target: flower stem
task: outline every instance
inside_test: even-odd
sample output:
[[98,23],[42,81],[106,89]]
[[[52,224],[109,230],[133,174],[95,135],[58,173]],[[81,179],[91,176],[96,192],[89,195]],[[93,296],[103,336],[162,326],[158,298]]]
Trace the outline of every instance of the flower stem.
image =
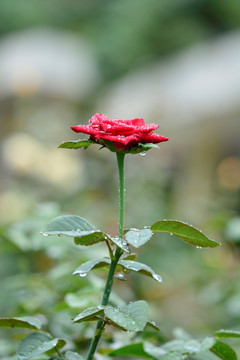
[[[125,192],[124,185],[124,160],[125,154],[120,152],[116,152],[119,174],[119,216],[118,233],[118,237],[121,238],[123,237],[124,207]],[[117,246],[114,256],[111,262],[106,283],[104,291],[101,305],[106,306],[108,302],[112,287],[115,271],[119,260],[123,252],[121,248]],[[98,344],[104,330],[106,323],[104,320],[98,320],[96,327],[95,334],[90,347],[88,355],[87,360],[92,360]]]
[[124,160],[125,154],[118,152],[117,155],[118,166],[119,174],[119,227],[118,234],[119,238],[122,238],[123,236],[123,231],[124,213],[124,204],[125,196],[124,179],[125,181],[124,174]]

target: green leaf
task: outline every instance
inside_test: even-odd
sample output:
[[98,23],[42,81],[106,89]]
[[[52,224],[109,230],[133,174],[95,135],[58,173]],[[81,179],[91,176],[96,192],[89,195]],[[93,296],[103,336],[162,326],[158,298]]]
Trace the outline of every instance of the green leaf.
[[135,261],[137,258],[137,254],[133,253],[129,254],[128,254],[122,257],[123,260],[131,260]]
[[162,282],[162,280],[161,276],[156,274],[150,267],[145,264],[143,264],[139,262],[128,260],[120,260],[118,263],[118,265],[120,265],[125,269],[140,273],[150,277],[160,282]]
[[161,359],[162,360],[184,360],[188,358],[188,355],[182,354],[181,355],[174,352],[171,352],[167,354],[162,356]]
[[167,343],[162,346],[161,348],[168,351],[174,351],[179,353],[180,354],[185,354],[192,355],[200,353],[210,349],[215,343],[217,341],[213,338],[208,337],[202,340],[196,340],[192,339],[188,340],[174,340]]
[[213,338],[206,338],[200,341],[191,339],[189,340],[175,340],[168,342],[161,346],[155,346],[149,343],[144,343],[144,351],[151,355],[155,358],[160,359],[170,360],[183,359],[187,358],[192,355],[204,353],[208,350],[214,345],[216,340]]
[[37,330],[41,329],[41,322],[36,318],[28,316],[24,317],[20,317],[8,318],[0,318],[0,328],[13,328],[20,329],[18,328],[27,329]]
[[91,145],[97,143],[94,140],[90,139],[86,140],[80,140],[70,141],[64,142],[57,147],[59,148],[72,149],[87,148]]
[[190,225],[187,224],[179,221],[171,220],[162,220],[155,223],[151,226],[151,230],[154,232],[163,232],[172,234],[178,237],[188,243],[199,247],[213,247],[211,248],[221,245],[215,241],[210,239],[199,230]]
[[79,216],[71,215],[66,215],[62,216],[59,216],[53,219],[46,227],[42,232],[42,235],[48,236],[49,235],[64,235],[72,237],[74,237],[88,234],[93,231],[93,232],[98,231],[94,225],[93,225],[85,219]]
[[113,276],[119,280],[123,281],[127,281],[127,278],[123,275],[125,274],[119,273]]
[[106,234],[102,232],[97,230],[98,231],[92,231],[87,234],[83,234],[78,236],[74,238],[74,241],[76,245],[80,245],[87,246],[95,244],[99,242],[105,241],[108,239],[109,239],[107,235]]
[[216,332],[215,331],[215,336],[218,338],[240,338],[240,331],[232,330],[224,330],[222,329],[220,330]]
[[95,307],[91,307],[87,309],[86,309],[74,318],[73,322],[76,323],[76,322],[89,321],[98,320],[99,316],[102,316],[104,312],[104,306],[100,305]]
[[[149,143],[141,144],[143,143],[138,143],[137,146],[134,146],[125,150],[122,150],[121,153],[126,154],[136,154],[150,150],[152,148],[158,148],[157,144]],[[99,139],[99,144],[103,144],[102,145],[107,147],[110,151],[114,152],[118,152],[117,148],[113,145],[111,141],[103,140],[104,139]]]
[[144,229],[138,230],[140,229],[131,228],[130,230],[126,232],[125,237],[128,243],[136,248],[138,248],[144,244],[148,241],[149,241],[152,236],[152,231],[149,229]]
[[159,346],[154,346],[153,344],[146,342],[144,342],[144,351],[150,355],[155,359],[155,358],[160,359],[163,355],[167,354],[167,351],[163,349]]
[[[150,267],[145,264],[140,263],[135,261],[122,259],[124,260],[119,261],[117,266],[122,268],[122,269],[141,273],[154,279],[160,282],[162,281],[162,280],[161,276],[156,274]],[[85,277],[89,271],[93,269],[100,268],[105,266],[109,266],[111,263],[111,259],[109,258],[100,258],[98,259],[93,259],[86,262],[80,265],[73,273],[73,275],[78,275],[82,277]]]
[[46,236],[53,235],[64,236],[62,235],[73,237],[76,244],[81,245],[86,245],[84,246],[95,244],[102,241],[108,239],[107,235],[98,230],[97,228],[85,219],[79,216],[71,215],[66,215],[62,216],[59,216],[53,219],[46,227],[42,232],[42,235]]
[[159,148],[158,145],[152,143],[148,143],[142,144],[143,143],[138,143],[138,146],[134,146],[124,151],[122,151],[126,154],[132,154],[145,153],[149,150],[153,148]]
[[138,143],[137,146],[134,146],[130,148],[123,151],[122,152],[126,154],[137,154],[142,153],[144,154],[149,150],[153,148],[159,148],[158,145],[152,143],[148,143],[142,144],[143,143]]
[[144,351],[150,355],[157,359],[173,360],[177,360],[188,359],[190,355],[200,354],[205,354],[215,343],[215,338],[206,338],[200,341],[191,339],[189,340],[176,340],[168,342],[161,346],[155,346],[150,343],[144,342]]
[[130,253],[130,249],[126,241],[126,240],[120,238],[116,236],[117,237],[111,237],[111,241],[116,245],[126,252],[129,253]]
[[141,300],[130,304],[119,307],[117,309],[110,306],[106,307],[104,312],[106,317],[111,320],[111,323],[116,325],[128,331],[142,331],[146,324],[148,316],[148,307],[146,302]]
[[23,338],[23,339],[20,343],[17,352],[17,356],[18,360],[25,360],[33,358],[38,356],[41,354],[48,352],[49,350],[63,347],[65,345],[65,341],[61,339],[51,339],[48,335],[41,333],[33,333]]
[[147,321],[146,325],[147,325],[158,331],[160,331],[160,329],[154,321]]
[[99,144],[103,145],[102,146],[102,147],[106,147],[112,152],[116,152],[114,153],[118,152],[117,148],[115,147],[111,141],[100,139],[98,139]]
[[84,360],[84,358],[77,353],[76,352],[68,351],[64,354],[66,359],[67,360]]
[[[205,352],[206,351],[210,349],[216,342],[217,341],[213,338],[211,337],[208,337],[204,338],[205,339],[198,341],[200,342],[200,346],[198,352],[199,353]],[[189,341],[191,341],[190,339]]]
[[53,355],[57,352],[56,351],[61,349],[66,345],[66,341],[63,339],[59,339],[60,338],[56,339],[53,340],[57,340],[57,343],[55,347],[46,352],[49,355]]
[[82,277],[86,276],[88,272],[92,270],[93,269],[111,265],[111,259],[109,258],[100,258],[98,259],[94,259],[86,262],[80,265],[73,273],[73,275],[78,275]]
[[137,343],[125,346],[124,346],[118,349],[114,350],[107,355],[112,356],[130,356],[139,357],[143,358],[152,359],[153,357],[144,351],[144,348],[143,343]]
[[224,360],[237,360],[237,356],[234,350],[228,345],[224,343],[217,341],[214,346],[210,349],[210,351],[221,359]]
[[159,146],[157,144],[151,143],[147,143],[143,144],[139,143],[139,147],[140,145],[143,149],[147,150],[146,149],[148,150],[152,148],[155,148],[159,149]]

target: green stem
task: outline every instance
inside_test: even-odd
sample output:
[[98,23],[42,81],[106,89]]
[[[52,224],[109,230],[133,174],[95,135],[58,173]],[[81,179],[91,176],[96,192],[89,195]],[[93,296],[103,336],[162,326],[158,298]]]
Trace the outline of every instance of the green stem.
[[123,231],[124,213],[124,204],[125,196],[124,179],[125,181],[124,174],[124,160],[125,154],[118,152],[117,155],[118,166],[119,172],[119,229],[118,234],[119,238],[122,238],[123,236]]
[[[120,152],[116,152],[117,158],[119,174],[119,215],[118,234],[119,238],[123,238],[124,207],[125,192],[124,185],[124,160],[125,154]],[[101,305],[106,306],[108,302],[112,287],[115,271],[119,260],[123,252],[121,248],[117,247],[113,258],[111,262],[106,283],[104,291]],[[105,324],[104,320],[98,320],[96,327],[95,334],[90,347],[88,355],[87,360],[92,360],[98,344],[104,330]]]
[[64,357],[57,348],[56,346],[55,348],[54,348],[59,357],[64,360],[65,358]]

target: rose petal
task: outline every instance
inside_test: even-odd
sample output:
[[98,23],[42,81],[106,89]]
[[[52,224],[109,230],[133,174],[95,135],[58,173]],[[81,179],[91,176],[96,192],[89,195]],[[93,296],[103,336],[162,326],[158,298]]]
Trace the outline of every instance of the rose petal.
[[103,114],[97,113],[91,117],[89,125],[79,125],[70,127],[76,132],[80,132],[84,133],[89,134],[92,139],[99,142],[99,140],[105,140],[111,142],[119,151],[128,149],[133,146],[138,146],[139,143],[157,143],[169,140],[167,138],[159,134],[155,134],[151,131],[157,130],[158,126],[157,124],[145,124],[144,120],[143,118],[127,119],[118,119],[114,120],[109,118]]
[[99,139],[106,140],[111,142],[115,142],[121,144],[127,145],[131,142],[133,142],[137,143],[139,141],[137,136],[133,135],[125,137],[126,136],[116,135],[118,136],[107,134],[97,134],[99,135],[95,135],[95,139]]
[[101,114],[95,113],[91,118],[89,122],[93,124],[96,124],[94,123],[98,124],[104,121],[110,120],[111,119],[107,119],[109,118],[103,114]]
[[127,124],[118,123],[118,124],[115,123],[114,125],[106,124],[102,124],[101,127],[102,130],[107,133],[114,135],[120,134],[121,135],[125,135],[133,133],[135,130],[136,129],[132,126]]
[[71,129],[76,132],[80,132],[88,134],[98,134],[100,130],[96,129],[90,125],[78,125],[76,126],[71,126]]
[[139,135],[139,142],[146,143],[157,143],[166,141],[170,140],[168,138],[158,134],[151,133],[149,134],[145,134]]

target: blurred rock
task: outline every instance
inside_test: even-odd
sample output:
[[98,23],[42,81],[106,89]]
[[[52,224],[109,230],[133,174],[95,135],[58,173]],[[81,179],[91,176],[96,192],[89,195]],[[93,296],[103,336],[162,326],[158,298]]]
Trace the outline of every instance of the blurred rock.
[[37,94],[41,94],[73,100],[78,100],[84,97],[96,84],[99,78],[99,75],[96,62],[88,46],[83,39],[78,36],[66,32],[50,29],[41,28],[37,29],[34,28],[8,35],[1,39],[0,44],[0,76],[1,80],[0,89],[0,97],[4,98],[12,96],[26,97]]
[[162,123],[166,122],[168,128],[196,123],[200,120],[228,116],[240,110],[240,32],[234,32],[203,44],[195,46],[163,61],[149,65],[128,75],[110,87],[99,103],[99,108],[110,117],[118,117],[127,118],[139,116],[143,117],[149,122],[160,118]]
[[216,170],[220,162],[227,156],[239,157],[240,153],[239,137],[240,123],[240,32],[236,31],[191,48],[160,62],[152,64],[128,74],[110,87],[99,102],[98,108],[109,117],[117,118],[144,117],[147,123],[153,122],[159,124],[158,133],[167,136],[171,139],[167,145],[161,146],[161,155],[157,154],[160,174],[162,157],[167,158],[169,163],[169,167],[174,170],[177,183],[173,196],[174,200],[174,209],[172,209],[172,216],[191,222],[200,224],[207,216],[206,208],[210,212],[214,202],[210,200],[214,195],[213,189],[216,184]]

